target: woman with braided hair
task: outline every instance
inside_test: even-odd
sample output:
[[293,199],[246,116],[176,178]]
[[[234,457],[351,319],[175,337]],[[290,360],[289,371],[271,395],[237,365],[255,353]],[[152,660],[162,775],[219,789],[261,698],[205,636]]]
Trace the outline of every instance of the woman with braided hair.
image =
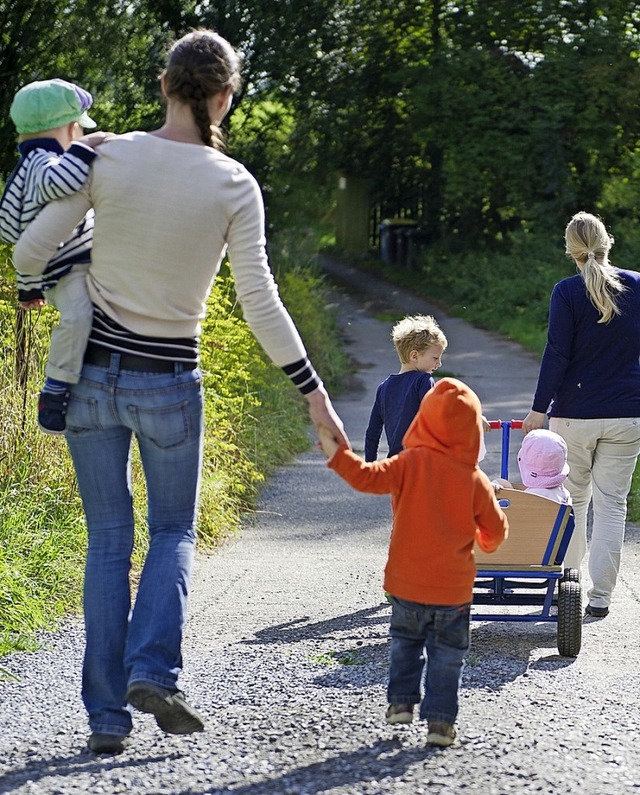
[[[215,32],[203,30],[189,33],[174,44],[159,82],[166,101],[165,123],[152,133],[130,132],[105,143],[84,191],[50,204],[29,227],[15,247],[15,263],[23,273],[38,273],[91,206],[95,211],[95,232],[88,287],[94,307],[94,320],[80,383],[73,388],[68,406],[66,437],[75,468],[89,532],[84,594],[86,637],[82,693],[90,724],[89,748],[97,753],[121,752],[132,729],[132,707],[153,714],[161,730],[182,735],[203,729],[203,718],[179,690],[182,636],[194,553],[203,432],[201,374],[198,367],[200,326],[208,294],[226,251],[246,321],[272,361],[283,369],[307,400],[315,429],[326,428],[338,441],[345,441],[342,425],[279,296],[265,253],[264,209],[258,184],[243,166],[221,152],[219,127],[240,84],[240,57],[233,47]],[[137,438],[147,489],[150,542],[133,609],[128,585],[134,526],[129,466],[132,436]]]
[[579,569],[587,548],[586,528],[588,507],[592,502],[593,522],[588,565],[592,586],[588,592],[587,615],[599,618],[607,617],[619,569],[625,530],[627,496],[640,448],[640,272],[614,268],[607,258],[613,241],[600,218],[581,211],[571,219],[565,230],[566,253],[576,264],[579,273],[556,284],[551,295],[547,344],[542,359],[532,410],[522,423],[524,433],[543,427],[546,413],[550,417],[549,428],[564,438],[568,447],[569,476],[566,485],[572,498],[576,522],[575,529],[565,560],[565,567]]

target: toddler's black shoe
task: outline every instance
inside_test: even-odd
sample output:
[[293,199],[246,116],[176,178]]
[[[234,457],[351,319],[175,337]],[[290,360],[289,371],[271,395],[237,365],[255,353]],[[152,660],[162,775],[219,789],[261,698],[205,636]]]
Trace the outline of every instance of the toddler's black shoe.
[[41,430],[46,433],[52,435],[64,435],[66,428],[66,414],[70,393],[68,390],[63,392],[57,393],[43,391],[40,393],[38,405],[38,424]]
[[90,736],[87,743],[89,749],[97,754],[116,754],[122,752],[130,742],[130,738],[125,735],[117,735],[105,733],[93,732]]
[[189,705],[181,691],[168,689],[147,681],[135,681],[129,687],[126,694],[126,700],[137,709],[143,712],[153,714],[160,729],[170,734],[188,734],[204,730],[204,720],[195,708]]

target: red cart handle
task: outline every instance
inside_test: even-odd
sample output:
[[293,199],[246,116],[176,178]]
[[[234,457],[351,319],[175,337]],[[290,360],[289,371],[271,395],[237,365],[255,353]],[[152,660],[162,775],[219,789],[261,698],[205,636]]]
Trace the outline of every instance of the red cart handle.
[[[491,429],[500,429],[507,423],[500,420],[493,420],[488,422]],[[509,426],[514,429],[522,429],[523,420],[517,420],[513,419],[509,422]]]

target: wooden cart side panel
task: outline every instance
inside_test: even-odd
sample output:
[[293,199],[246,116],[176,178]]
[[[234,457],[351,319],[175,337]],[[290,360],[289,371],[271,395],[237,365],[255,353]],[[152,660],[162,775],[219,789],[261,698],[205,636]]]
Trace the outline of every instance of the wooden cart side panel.
[[515,489],[502,489],[497,495],[500,500],[509,500],[509,505],[503,508],[509,522],[509,534],[507,539],[495,553],[485,553],[475,546],[475,559],[477,568],[490,568],[494,566],[536,566],[553,564],[564,533],[571,508],[540,496]]
[[[549,565],[560,564],[563,562],[564,554],[574,528],[573,521],[570,527],[568,523],[571,516],[571,506],[563,505],[559,507],[556,521],[549,543],[545,558],[544,563]],[[563,544],[563,539],[568,533],[567,544]],[[559,551],[564,547],[563,555]]]

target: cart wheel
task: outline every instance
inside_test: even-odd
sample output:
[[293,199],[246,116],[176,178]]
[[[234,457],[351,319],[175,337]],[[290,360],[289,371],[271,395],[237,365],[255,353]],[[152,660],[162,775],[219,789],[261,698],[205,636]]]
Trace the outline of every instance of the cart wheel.
[[557,641],[560,654],[565,657],[576,657],[580,651],[582,634],[582,592],[580,582],[572,579],[564,578],[559,581],[558,606]]
[[578,569],[572,568],[564,569],[563,575],[565,580],[576,581],[574,582],[579,582],[579,573]]

